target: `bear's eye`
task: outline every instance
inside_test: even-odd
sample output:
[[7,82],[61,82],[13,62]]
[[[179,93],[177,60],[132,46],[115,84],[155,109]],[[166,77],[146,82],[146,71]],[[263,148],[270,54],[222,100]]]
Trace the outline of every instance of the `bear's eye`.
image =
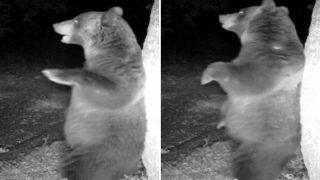
[[79,21],[78,20],[74,20],[73,23],[76,25],[78,25]]

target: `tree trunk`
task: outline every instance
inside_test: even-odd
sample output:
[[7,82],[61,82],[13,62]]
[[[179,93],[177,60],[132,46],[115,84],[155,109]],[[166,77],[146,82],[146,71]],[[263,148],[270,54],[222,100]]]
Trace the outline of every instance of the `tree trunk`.
[[160,35],[159,4],[159,0],[155,0],[152,10],[151,15],[147,36],[144,42],[142,55],[146,72],[146,82],[145,97],[146,107],[147,125],[147,129],[145,145],[145,149],[142,158],[147,171],[148,177],[149,180],[160,180],[160,152],[161,148],[160,143],[160,131],[161,101],[161,89],[160,91],[161,83],[161,71],[160,48]]
[[303,158],[309,174],[310,180],[320,180],[320,0],[317,0],[313,11],[311,25],[309,31],[309,35],[306,42],[305,48],[306,62],[303,76],[301,92],[301,113],[302,135],[302,142],[301,142]]

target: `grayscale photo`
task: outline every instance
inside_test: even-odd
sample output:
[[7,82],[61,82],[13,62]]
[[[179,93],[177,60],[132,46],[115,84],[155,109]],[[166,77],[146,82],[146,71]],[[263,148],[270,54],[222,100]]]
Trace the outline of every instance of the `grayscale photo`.
[[0,180],[147,180],[160,180],[160,102],[161,98],[160,89],[160,4],[159,0],[136,0],[132,1],[118,0],[101,1],[47,0],[28,1],[24,0],[0,0],[0,44],[1,48],[0,73]]
[[319,91],[320,66],[319,62],[319,34],[320,2],[308,0],[304,1],[270,0],[204,0],[200,1],[184,0],[163,0],[161,13],[162,23],[162,46],[161,51],[162,57],[161,146],[161,180],[294,180],[315,180],[320,178],[319,167],[320,138]]

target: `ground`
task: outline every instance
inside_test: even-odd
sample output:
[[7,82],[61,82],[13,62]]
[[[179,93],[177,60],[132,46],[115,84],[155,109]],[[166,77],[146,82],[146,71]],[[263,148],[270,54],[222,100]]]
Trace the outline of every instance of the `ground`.
[[[230,60],[236,55],[238,47],[237,44],[230,44],[219,39],[219,34],[214,37],[205,37],[193,42],[184,41],[183,43],[167,49],[162,48],[162,111],[161,139],[162,153],[162,180],[232,180],[229,166],[230,152],[230,146],[228,138],[223,129],[219,130],[215,127],[219,121],[219,114],[221,105],[226,95],[217,83],[213,82],[205,86],[200,85],[201,74],[208,64],[215,61],[226,61]],[[287,168],[282,175],[281,180],[307,180],[306,170],[303,164],[301,153],[297,152],[298,156],[295,160],[291,161]]]
[[[75,62],[78,60],[69,58],[80,58],[82,54],[80,47],[76,50],[71,48],[71,52],[74,52],[78,55],[70,55],[69,49],[62,45],[58,45],[58,47],[52,47],[48,49],[60,49],[62,52],[48,52],[44,51],[39,53],[9,52],[2,56],[0,62],[0,147],[0,179],[11,180],[50,180],[61,179],[58,168],[63,152],[67,149],[63,141],[63,131],[64,113],[70,97],[70,88],[66,86],[58,85],[50,81],[41,74],[41,70],[48,68],[67,68],[74,67],[71,62]],[[132,175],[125,180],[146,180],[145,171],[141,163],[140,168],[133,177]],[[78,66],[82,63],[77,62]]]

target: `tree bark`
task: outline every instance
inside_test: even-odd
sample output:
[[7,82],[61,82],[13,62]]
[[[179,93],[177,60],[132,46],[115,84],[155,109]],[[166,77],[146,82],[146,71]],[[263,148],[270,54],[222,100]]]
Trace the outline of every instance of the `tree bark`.
[[160,130],[161,102],[161,70],[160,47],[160,39],[159,0],[155,0],[153,6],[150,19],[147,36],[144,42],[142,55],[145,69],[146,71],[146,80],[145,99],[146,107],[147,125],[147,129],[145,145],[145,149],[142,158],[147,171],[148,177],[149,180],[160,180],[160,152],[161,148],[160,143]]
[[315,6],[313,10],[312,19],[307,40],[305,46],[306,62],[303,75],[301,91],[301,113],[302,135],[302,142],[301,142],[303,158],[309,174],[310,180],[320,180],[320,0],[317,0]]

